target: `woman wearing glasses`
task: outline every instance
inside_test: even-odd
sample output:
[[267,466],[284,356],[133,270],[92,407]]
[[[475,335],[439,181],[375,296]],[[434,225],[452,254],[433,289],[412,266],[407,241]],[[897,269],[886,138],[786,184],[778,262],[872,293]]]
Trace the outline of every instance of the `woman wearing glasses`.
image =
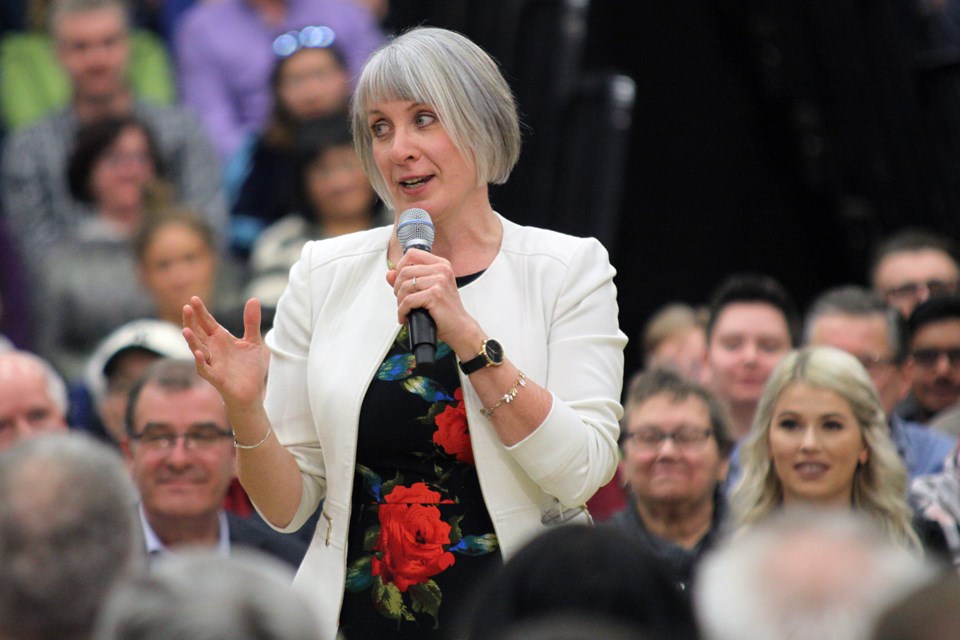
[[735,526],[750,527],[780,509],[808,505],[826,508],[851,509],[868,517],[897,544],[916,549],[921,545],[911,525],[912,513],[905,500],[907,472],[892,443],[879,398],[869,376],[859,361],[848,353],[829,347],[814,347],[792,352],[782,360],[769,379],[760,402],[752,431],[742,447],[742,477],[731,495]]
[[[264,344],[259,333],[259,303],[248,301],[243,339],[227,334],[196,297],[184,310],[184,330],[199,371],[222,392],[236,436],[240,479],[265,518],[282,530],[297,530],[324,500],[320,519],[297,579],[317,607],[325,639],[340,631],[347,638],[442,637],[465,602],[476,595],[477,581],[537,534],[556,523],[589,521],[584,504],[615,473],[625,337],[619,329],[613,271],[605,250],[597,241],[516,225],[492,209],[487,187],[507,180],[520,152],[519,121],[511,91],[492,58],[463,36],[441,29],[421,28],[404,33],[374,54],[365,66],[353,100],[354,144],[372,184],[397,217],[392,225],[307,243],[278,304],[274,325]],[[427,309],[436,324],[436,363],[430,373],[417,369],[404,325],[411,309]],[[403,248],[396,235],[400,214],[415,208],[428,212],[436,230],[431,252]]]
[[729,434],[729,419],[723,406],[713,394],[702,386],[671,371],[655,369],[636,376],[629,386],[622,428],[622,469],[629,493],[628,507],[613,516],[611,524],[635,535],[638,541],[669,568],[678,587],[685,592],[700,559],[721,537],[727,510],[721,487],[727,475],[730,455],[734,442]]

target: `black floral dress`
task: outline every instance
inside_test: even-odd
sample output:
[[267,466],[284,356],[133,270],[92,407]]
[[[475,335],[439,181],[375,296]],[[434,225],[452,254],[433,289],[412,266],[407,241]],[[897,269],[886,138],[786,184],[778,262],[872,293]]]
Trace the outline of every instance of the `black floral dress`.
[[479,488],[455,356],[446,344],[438,344],[437,365],[430,378],[413,374],[413,362],[405,329],[401,331],[368,390],[361,409],[344,601],[340,619],[340,630],[347,640],[374,638],[446,638],[469,597],[476,593],[476,581],[502,563],[498,543]]

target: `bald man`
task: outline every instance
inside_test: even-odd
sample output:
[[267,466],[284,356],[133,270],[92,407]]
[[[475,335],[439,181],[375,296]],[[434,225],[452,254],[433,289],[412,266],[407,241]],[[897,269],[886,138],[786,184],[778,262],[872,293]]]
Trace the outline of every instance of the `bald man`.
[[21,439],[49,431],[66,431],[67,392],[65,384],[49,363],[34,354],[23,351],[7,351],[0,354],[0,451],[8,449]]

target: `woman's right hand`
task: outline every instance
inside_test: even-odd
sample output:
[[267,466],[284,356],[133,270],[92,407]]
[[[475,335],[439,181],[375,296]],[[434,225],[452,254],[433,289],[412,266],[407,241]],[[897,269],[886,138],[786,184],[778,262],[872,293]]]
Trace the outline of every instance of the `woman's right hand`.
[[262,340],[260,329],[261,310],[259,300],[252,298],[248,300],[244,308],[244,334],[242,338],[236,338],[220,324],[207,309],[199,297],[194,296],[183,309],[183,335],[193,352],[198,373],[218,390],[223,398],[228,410],[241,412],[261,406],[265,389],[269,357],[269,352]]

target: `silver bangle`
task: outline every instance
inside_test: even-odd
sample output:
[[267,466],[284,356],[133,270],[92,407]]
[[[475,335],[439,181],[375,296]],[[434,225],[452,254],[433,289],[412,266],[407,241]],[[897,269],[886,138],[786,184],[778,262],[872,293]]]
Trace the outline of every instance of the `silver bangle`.
[[238,442],[234,436],[234,443],[235,448],[239,449],[248,450],[257,448],[261,446],[270,436],[273,430],[272,428],[272,424],[269,424],[268,430],[263,439],[255,444],[251,445],[245,445]]

